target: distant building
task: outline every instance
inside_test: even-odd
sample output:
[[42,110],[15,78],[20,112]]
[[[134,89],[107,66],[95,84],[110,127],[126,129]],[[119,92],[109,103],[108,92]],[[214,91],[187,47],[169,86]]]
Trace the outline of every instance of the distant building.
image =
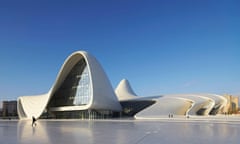
[[228,94],[226,94],[223,96],[227,99],[227,103],[225,107],[224,108],[224,112],[228,114],[237,114],[239,110],[239,97],[230,95]]
[[4,102],[0,101],[0,117],[2,117],[2,103]]
[[1,116],[4,117],[17,117],[18,113],[17,115],[17,101],[2,101]]

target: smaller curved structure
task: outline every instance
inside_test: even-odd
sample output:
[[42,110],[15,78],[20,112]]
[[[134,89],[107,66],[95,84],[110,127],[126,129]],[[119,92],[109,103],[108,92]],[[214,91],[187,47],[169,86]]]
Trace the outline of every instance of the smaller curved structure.
[[46,94],[33,96],[23,96],[18,98],[17,105],[18,115],[20,119],[31,119],[32,117],[33,116],[37,118],[38,117],[42,114],[44,110],[49,97],[49,93]]
[[152,96],[139,96],[135,93],[130,84],[128,80],[127,79],[123,79],[123,81],[122,79],[116,88],[115,91],[117,97],[119,101],[124,101],[139,100],[151,100],[162,97],[162,95]]
[[122,115],[125,116],[133,116],[137,113],[150,106],[154,104],[155,104],[156,101],[153,99],[158,98],[162,96],[157,96],[147,97],[137,96],[136,94],[131,87],[129,81],[126,79],[122,79],[119,84],[115,90],[116,95],[121,104],[123,109],[122,111]]
[[136,114],[135,117],[137,119],[151,119],[167,117],[170,115],[186,115],[193,104],[193,101],[192,101],[188,99],[172,97],[161,97],[163,98],[156,99],[156,103],[145,109]]
[[211,108],[212,110],[212,108],[215,103],[211,98],[210,100],[210,98],[195,94],[174,94],[170,95],[165,95],[165,97],[174,97],[183,98],[189,100],[193,102],[192,107],[191,107],[186,115],[208,115],[210,110]]
[[203,96],[210,98],[215,102],[213,107],[212,108],[209,113],[209,115],[215,115],[221,113],[223,109],[227,103],[227,99],[224,97],[220,95],[214,94],[200,94]]
[[115,90],[115,92],[119,101],[124,101],[138,98],[138,97],[133,90],[130,85],[129,81],[127,79],[123,79],[123,81],[122,79]]
[[163,95],[163,97],[160,97],[156,99],[156,103],[150,106],[139,112],[135,115],[135,118],[140,119],[153,119],[165,117],[170,114],[178,115],[178,116],[199,115],[213,115],[218,114],[221,110],[226,104],[226,99],[222,96],[214,94],[175,94],[171,95]]

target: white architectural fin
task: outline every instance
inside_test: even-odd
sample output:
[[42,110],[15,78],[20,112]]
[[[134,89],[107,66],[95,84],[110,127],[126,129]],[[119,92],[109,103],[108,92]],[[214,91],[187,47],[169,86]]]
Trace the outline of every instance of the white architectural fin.
[[123,79],[123,81],[122,79],[115,90],[116,96],[117,94],[118,99],[122,101],[123,100],[128,100],[134,98],[138,97],[137,96],[133,90],[132,89],[128,80],[127,79]]

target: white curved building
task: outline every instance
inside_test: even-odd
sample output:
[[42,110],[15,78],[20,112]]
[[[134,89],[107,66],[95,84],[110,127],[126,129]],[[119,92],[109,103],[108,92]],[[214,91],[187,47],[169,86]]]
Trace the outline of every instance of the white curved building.
[[156,98],[156,103],[139,112],[135,115],[135,118],[140,119],[152,119],[165,117],[169,115],[170,114],[182,116],[197,115],[206,115],[204,116],[211,115],[215,115],[221,113],[223,109],[226,104],[226,100],[223,96],[212,94],[175,94],[173,95],[162,95],[164,96],[157,99]]
[[209,111],[209,115],[215,115],[221,113],[222,113],[223,108],[225,107],[227,103],[227,99],[223,96],[215,94],[201,94],[201,96],[207,97],[213,100],[214,102],[214,103],[211,110]]
[[44,114],[46,117],[63,118],[81,118],[111,115],[122,110],[122,108],[105,73],[101,66],[98,62],[93,56],[86,52],[82,51],[77,51],[68,57],[65,61],[60,70],[55,82],[49,92],[45,94],[36,96],[22,96],[18,98],[18,113],[20,119],[29,119],[33,116],[37,118]]
[[125,116],[135,116],[135,118],[157,118],[171,114],[178,115],[214,115],[220,113],[223,108],[227,103],[227,99],[222,96],[213,94],[178,94],[170,95],[148,96],[138,96],[132,89],[128,80],[124,79],[122,80],[114,91],[103,69],[97,60],[93,56],[86,52],[82,51],[77,51],[72,54],[66,59],[61,68],[53,85],[47,93],[45,94],[33,96],[19,96],[17,105],[18,109],[18,114],[20,119],[31,119],[33,116],[37,118],[88,118],[92,119],[97,118],[101,118]]
[[[132,112],[131,116],[135,116],[135,118],[160,118],[170,114],[187,116],[188,115],[215,115],[222,112],[221,111],[226,104],[226,99],[222,96],[214,94],[173,94],[154,96],[137,96],[131,87],[127,79],[123,79],[119,84],[115,90],[117,96],[123,107],[123,113]],[[146,107],[138,109],[137,103],[141,103],[141,105]]]
[[139,112],[135,115],[135,118],[140,119],[152,119],[165,117],[169,115],[169,114],[178,115],[187,115],[188,112],[191,108],[193,103],[194,102],[189,99],[180,98],[176,97],[160,97],[162,98],[155,99],[156,103]]
[[214,100],[211,99],[207,97],[201,96],[203,95],[193,94],[174,94],[170,95],[166,95],[163,97],[170,97],[181,98],[192,102],[192,105],[188,110],[186,114],[187,115],[209,115],[209,113],[213,107],[215,103]]
[[123,107],[123,113],[124,113],[130,116],[133,116],[138,119],[145,118],[160,118],[168,116],[170,114],[182,116],[195,115],[215,115],[222,112],[221,111],[226,104],[227,100],[223,96],[214,94],[175,94],[156,96],[137,96],[131,87],[129,82],[124,78],[119,84],[115,90],[117,96]]

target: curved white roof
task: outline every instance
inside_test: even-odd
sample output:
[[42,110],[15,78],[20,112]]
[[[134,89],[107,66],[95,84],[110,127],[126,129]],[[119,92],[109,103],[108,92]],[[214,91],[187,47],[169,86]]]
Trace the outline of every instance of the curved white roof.
[[227,101],[228,100],[224,97],[220,95],[214,94],[197,94],[199,95],[207,97],[212,99],[215,101],[215,105],[216,104],[226,105]]
[[213,110],[214,108],[216,112],[215,113],[215,114],[219,113],[219,112],[227,103],[227,99],[224,97],[220,95],[214,94],[200,94],[198,95],[204,96],[210,98],[215,101],[215,103],[212,108]]
[[181,98],[175,97],[162,97],[158,99],[157,99],[155,104],[152,105],[139,112],[135,115],[135,118],[139,119],[143,119],[147,118],[148,119],[155,118],[159,118],[166,117],[170,114],[179,115],[187,115],[188,112],[191,107],[192,107],[193,101],[192,101],[188,99]]
[[121,111],[121,106],[105,73],[101,66],[95,58],[95,57],[84,51],[77,51],[72,54],[66,59],[59,72],[55,82],[49,92],[45,94],[37,96],[22,96],[18,98],[18,113],[20,119],[28,119],[32,118],[32,116],[36,117],[36,118],[40,116],[45,109],[48,103],[53,95],[61,85],[73,67],[80,59],[84,58],[87,64],[89,70],[90,80],[90,85],[92,92],[90,97],[90,101],[87,105],[81,106],[71,106],[63,107],[59,110],[67,110],[65,111],[74,110],[97,109],[104,109],[108,110]]
[[164,95],[164,97],[175,97],[187,99],[192,101],[193,102],[193,106],[189,109],[188,115],[196,115],[199,110],[204,108],[205,109],[205,113],[202,115],[208,115],[210,111],[213,107],[215,103],[215,101],[210,98],[200,95],[194,94],[173,94],[169,95]]
[[222,96],[214,94],[170,94],[168,95],[162,95],[164,96],[157,99],[156,98],[156,103],[140,112],[135,115],[135,117],[139,119],[150,118],[160,118],[169,114],[182,115],[196,115],[199,113],[197,112],[202,112],[202,115],[209,115],[211,111],[215,111],[218,112],[221,108],[225,106],[226,102],[226,98]]

